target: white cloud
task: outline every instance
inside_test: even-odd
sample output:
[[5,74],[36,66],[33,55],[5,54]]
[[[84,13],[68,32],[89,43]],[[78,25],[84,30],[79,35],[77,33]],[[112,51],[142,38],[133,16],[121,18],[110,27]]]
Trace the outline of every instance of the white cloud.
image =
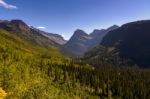
[[17,7],[13,5],[7,3],[3,0],[0,0],[0,6],[1,6],[7,9],[17,9]]
[[40,29],[46,29],[46,27],[40,26],[36,28]]

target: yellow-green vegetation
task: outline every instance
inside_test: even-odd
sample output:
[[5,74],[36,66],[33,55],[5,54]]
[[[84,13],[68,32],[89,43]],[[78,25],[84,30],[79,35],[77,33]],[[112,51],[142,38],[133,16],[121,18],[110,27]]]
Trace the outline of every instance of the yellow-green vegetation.
[[6,93],[0,86],[0,99],[4,99],[5,96],[6,98]]
[[[84,91],[88,89],[90,89],[84,87],[77,82],[72,85],[73,81],[69,78],[69,76],[66,71],[65,73],[61,67],[63,66],[70,66],[71,63],[72,65],[72,60],[68,58],[63,56],[58,50],[57,48],[51,47],[45,48],[39,45],[32,44],[31,42],[24,39],[18,36],[1,29],[0,30],[0,87],[2,87],[7,93],[6,99],[59,99],[68,99],[72,98],[75,99],[79,99],[88,97],[92,96],[94,96],[87,93],[90,91]],[[66,73],[66,78],[65,76],[66,81],[62,80],[64,79],[63,74]]]
[[[110,64],[103,64],[98,68],[94,68],[84,62],[76,60],[73,60],[67,57],[65,57],[60,53],[58,49],[52,46],[46,47],[42,46],[38,44],[32,44],[31,40],[27,40],[10,32],[0,29],[0,86],[4,90],[0,89],[3,95],[6,95],[5,99],[150,99],[149,91],[150,93],[150,74],[149,69],[140,69],[136,67],[131,68],[121,67],[114,66]],[[94,61],[96,65],[99,62]]]

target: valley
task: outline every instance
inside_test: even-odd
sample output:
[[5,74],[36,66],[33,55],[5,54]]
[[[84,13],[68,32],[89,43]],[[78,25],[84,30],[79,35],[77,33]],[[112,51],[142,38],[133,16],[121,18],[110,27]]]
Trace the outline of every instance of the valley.
[[77,30],[69,41],[64,40],[59,34],[48,33],[27,25],[24,21],[20,20],[1,20],[0,23],[0,98],[5,95],[5,99],[150,99],[150,72],[149,65],[150,67],[149,59],[150,56],[148,52],[150,51],[149,47],[150,43],[149,35],[150,31],[149,28],[150,24],[149,20],[128,23],[119,27],[115,25],[107,29],[98,30],[94,30],[94,32],[89,35],[82,30]]

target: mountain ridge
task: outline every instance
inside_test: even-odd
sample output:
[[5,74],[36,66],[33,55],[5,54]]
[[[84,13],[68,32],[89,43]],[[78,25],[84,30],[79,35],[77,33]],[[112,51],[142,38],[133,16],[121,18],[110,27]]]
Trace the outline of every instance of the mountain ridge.
[[[24,21],[20,20],[15,20],[17,19],[9,21],[7,20],[1,20],[0,23],[0,28],[4,29],[13,33],[14,33],[19,36],[23,36],[22,37],[35,42],[36,43],[41,44],[39,45],[49,46],[51,45],[57,47],[61,45],[61,40],[63,43],[65,42],[59,34],[59,36],[51,33],[51,35],[47,36],[49,35],[45,35],[45,33],[49,34],[46,32],[44,32],[40,30],[33,27],[27,25]],[[58,39],[61,39],[60,43],[58,40]]]
[[[100,48],[100,47],[96,50],[92,49],[94,50],[90,52],[85,56],[92,55],[92,57],[91,58],[103,56],[105,59],[110,61],[111,60],[116,63],[120,62],[124,64],[124,63],[130,65],[136,65],[136,64],[142,67],[149,67],[150,65],[150,56],[149,51],[150,53],[150,46],[149,48],[150,42],[150,38],[149,40],[150,34],[150,27],[149,29],[150,24],[150,20],[140,20],[142,21],[137,21],[128,23],[123,25],[117,29],[114,30],[109,32],[104,38],[102,42],[98,45],[100,46],[104,46],[105,48],[105,52],[103,53]],[[119,59],[119,61],[117,60],[115,59]]]
[[68,49],[74,53],[74,55],[81,56],[88,50],[93,47],[94,47],[101,42],[104,36],[110,31],[119,27],[116,25],[112,25],[114,26],[107,28],[109,29],[102,29],[100,30],[96,29],[91,33],[89,34],[84,31],[80,29],[77,29],[74,33],[72,37],[71,36],[70,40],[63,46]]

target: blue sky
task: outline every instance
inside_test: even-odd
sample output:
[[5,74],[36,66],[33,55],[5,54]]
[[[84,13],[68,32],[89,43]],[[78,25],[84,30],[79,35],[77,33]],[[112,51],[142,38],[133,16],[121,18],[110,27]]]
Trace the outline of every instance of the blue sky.
[[106,28],[114,24],[121,25],[128,22],[133,21],[139,20],[150,19],[150,0],[0,0],[0,19],[19,19],[23,20],[29,25],[31,25],[35,27],[39,27],[43,30],[54,33],[57,33],[63,35],[67,40],[71,36],[76,29],[82,29],[88,33],[92,32],[94,30],[92,29],[97,29]]

